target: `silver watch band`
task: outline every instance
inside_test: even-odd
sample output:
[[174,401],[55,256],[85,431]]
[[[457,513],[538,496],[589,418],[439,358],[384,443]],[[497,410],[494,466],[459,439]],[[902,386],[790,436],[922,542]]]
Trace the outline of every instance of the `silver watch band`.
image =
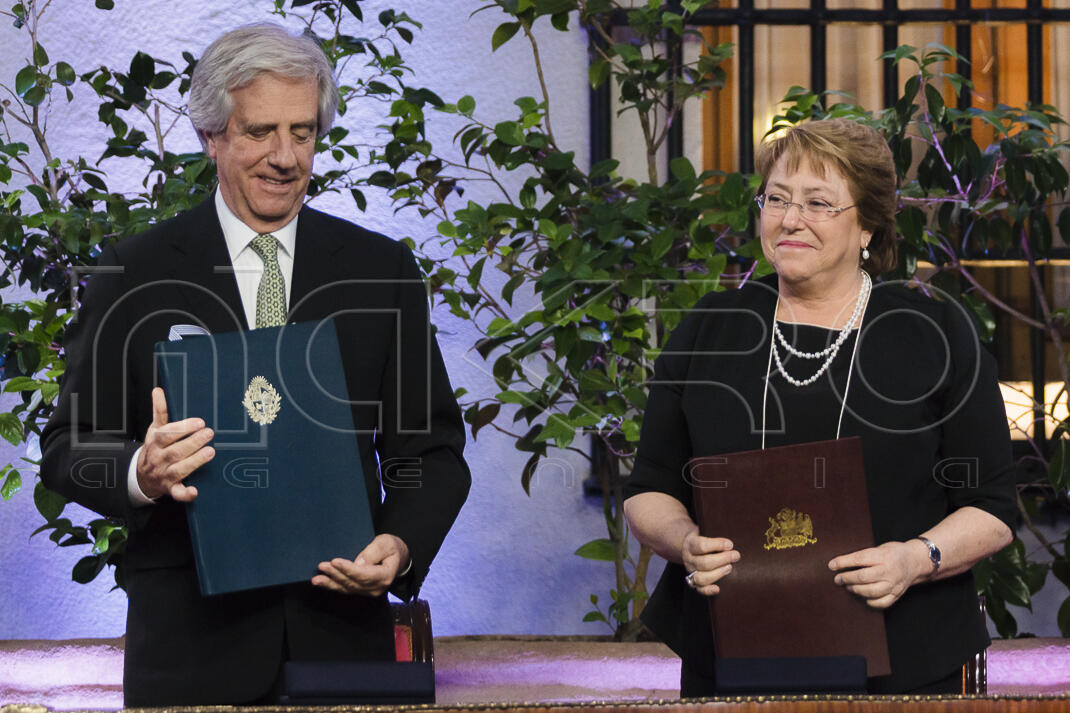
[[941,553],[938,547],[929,539],[923,536],[916,537],[927,546],[929,554],[929,559],[933,566],[932,573],[934,573],[939,569],[941,562]]

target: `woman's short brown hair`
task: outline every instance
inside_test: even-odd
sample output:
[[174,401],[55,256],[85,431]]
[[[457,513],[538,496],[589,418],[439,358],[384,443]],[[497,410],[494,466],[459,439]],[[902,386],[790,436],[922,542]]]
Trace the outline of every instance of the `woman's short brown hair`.
[[786,158],[786,169],[794,172],[804,160],[816,171],[822,173],[830,166],[836,169],[846,180],[863,229],[872,234],[868,248],[870,256],[861,266],[874,277],[895,267],[897,263],[897,248],[895,215],[897,207],[897,178],[892,154],[884,138],[874,129],[858,122],[846,119],[824,119],[798,124],[784,133],[764,142],[757,152],[756,169],[762,180],[760,192],[764,191],[769,174],[782,157]]

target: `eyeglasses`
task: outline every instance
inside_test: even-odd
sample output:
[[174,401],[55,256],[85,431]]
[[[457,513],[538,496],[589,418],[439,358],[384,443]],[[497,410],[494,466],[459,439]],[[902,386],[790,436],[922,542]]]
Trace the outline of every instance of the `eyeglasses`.
[[772,216],[784,216],[792,206],[798,207],[802,218],[810,222],[817,222],[824,221],[834,218],[844,211],[857,206],[834,207],[822,200],[816,199],[809,200],[804,203],[796,203],[788,201],[778,195],[758,195],[755,199],[761,210]]

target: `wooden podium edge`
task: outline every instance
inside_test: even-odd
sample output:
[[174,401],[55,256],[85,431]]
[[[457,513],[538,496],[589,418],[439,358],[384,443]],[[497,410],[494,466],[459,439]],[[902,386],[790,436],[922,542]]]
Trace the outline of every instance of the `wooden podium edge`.
[[[234,713],[244,711],[259,711],[279,713],[359,711],[379,713],[389,711],[419,711],[448,713],[454,711],[499,711],[513,713],[568,713],[575,711],[606,713],[627,713],[661,711],[668,713],[773,713],[781,711],[793,713],[846,713],[886,711],[900,711],[907,713],[973,712],[992,713],[1003,711],[1018,713],[1064,713],[1070,709],[1070,695],[1048,696],[861,696],[802,695],[798,696],[767,696],[650,700],[630,702],[521,703],[480,704],[451,706],[423,705],[365,706],[263,706],[251,707],[217,706],[152,708],[127,708],[122,711],[153,713]],[[0,706],[0,713],[46,713],[55,710],[41,705],[9,704]],[[65,713],[100,713],[88,710],[65,711]]]

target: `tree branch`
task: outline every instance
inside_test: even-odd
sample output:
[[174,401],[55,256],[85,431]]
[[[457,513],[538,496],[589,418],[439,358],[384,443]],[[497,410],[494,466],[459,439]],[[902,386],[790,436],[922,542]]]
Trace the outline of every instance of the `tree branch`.
[[550,98],[547,87],[539,50],[538,44],[534,35],[531,30],[529,23],[521,21],[521,24],[532,48],[533,57],[536,69],[544,104],[544,115],[546,123],[546,131],[551,143],[556,146],[557,143],[554,137],[551,126],[550,113]]

